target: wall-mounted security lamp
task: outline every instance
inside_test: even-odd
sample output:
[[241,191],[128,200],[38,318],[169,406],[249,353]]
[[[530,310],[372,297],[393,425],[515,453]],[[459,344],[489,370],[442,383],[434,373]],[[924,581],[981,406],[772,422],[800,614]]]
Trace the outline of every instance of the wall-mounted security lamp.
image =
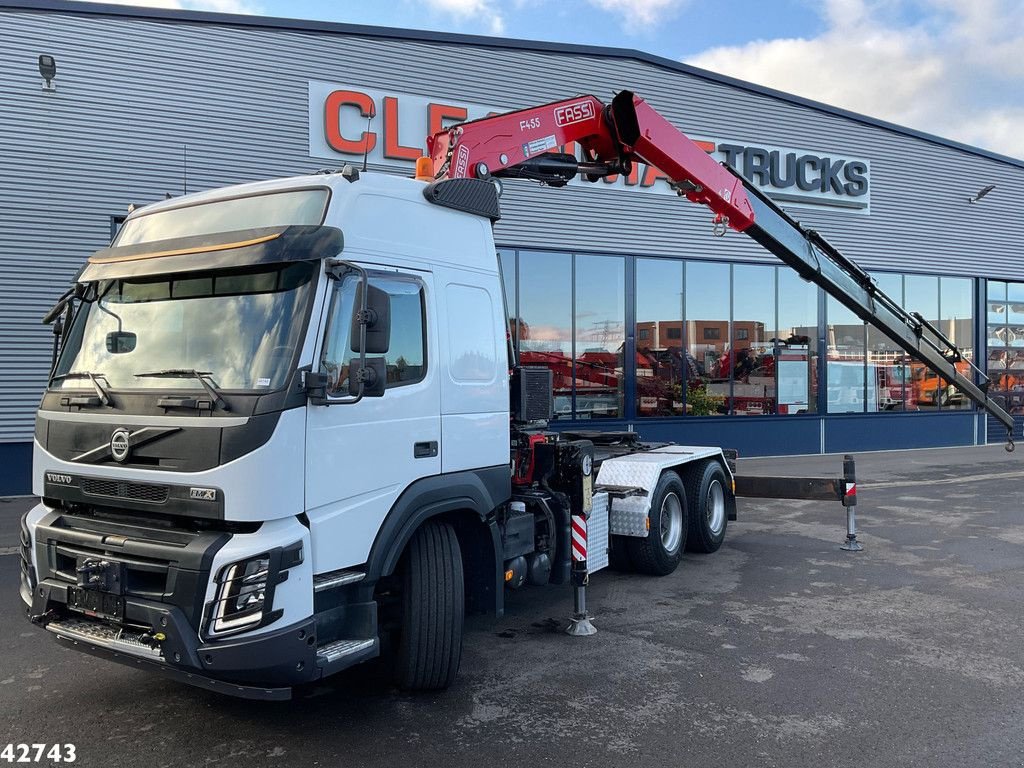
[[44,54],[39,56],[38,61],[39,72],[44,80],[43,90],[50,91],[56,91],[56,86],[52,84],[56,74],[56,62],[53,56]]
[[986,186],[980,190],[972,197],[968,198],[968,202],[972,204],[979,201],[995,189],[997,185],[993,185],[995,184]]

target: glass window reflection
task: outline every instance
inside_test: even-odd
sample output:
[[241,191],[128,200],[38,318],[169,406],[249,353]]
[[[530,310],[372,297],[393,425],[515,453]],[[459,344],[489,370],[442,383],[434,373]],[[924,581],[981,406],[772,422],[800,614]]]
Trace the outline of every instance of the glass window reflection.
[[[878,395],[874,398],[875,405],[872,410],[881,411],[901,411],[905,409],[908,379],[911,369],[909,357],[905,351],[874,326],[868,325],[867,330],[867,386],[874,389]],[[899,304],[903,305],[903,275],[886,273],[876,273],[872,275],[881,290]]]
[[575,348],[574,369],[575,391],[575,415],[577,419],[616,418],[623,416],[623,370],[625,335],[624,277],[625,273],[624,261],[621,257],[577,255],[575,267]]
[[572,417],[573,372],[572,357],[573,338],[572,327],[572,255],[563,253],[520,251],[519,256],[519,316],[518,320],[520,360],[522,365],[544,366],[552,369],[555,419],[567,419]]
[[781,414],[815,413],[817,409],[818,319],[818,288],[800,277],[790,269],[782,268],[777,270],[778,290],[778,329],[773,335],[778,339],[777,376],[777,410]]
[[[914,275],[906,275],[904,281],[905,296],[904,305],[907,311],[920,313],[926,320],[937,326],[939,322],[939,309],[938,278],[934,276]],[[908,408],[919,410],[935,410],[939,408],[943,399],[944,387],[938,376],[921,363],[913,361],[910,365],[910,391],[907,401]],[[937,342],[936,336],[926,329],[925,336]]]
[[516,251],[502,249],[498,252],[499,264],[503,285],[509,337],[515,346],[518,342],[518,328],[516,304],[517,297],[516,276]]
[[775,315],[776,299],[775,278],[777,269],[770,266],[734,265],[733,270],[733,299],[732,340],[726,356],[732,377],[731,411],[735,415],[762,415],[775,413],[776,408],[776,345],[779,341],[773,331],[776,325]]
[[729,341],[730,291],[730,265],[706,262],[687,262],[685,270],[685,336],[687,344],[687,387],[684,407],[687,415],[702,416],[727,414],[730,394],[730,366],[726,353]]
[[865,346],[865,325],[853,313],[830,296],[827,302],[827,340],[828,346],[826,366],[827,396],[827,412],[832,413],[858,413],[877,410],[877,390],[875,386],[866,387]]
[[683,414],[683,287],[683,262],[678,260],[640,258],[636,262],[636,411],[638,416],[674,416]]
[[[968,379],[973,376],[971,365],[974,361],[973,336],[974,332],[973,293],[973,280],[965,278],[940,277],[940,316],[939,330],[963,352],[963,360],[955,363],[956,371]],[[948,382],[943,380],[940,392],[940,408],[967,409],[972,407],[971,401]]]

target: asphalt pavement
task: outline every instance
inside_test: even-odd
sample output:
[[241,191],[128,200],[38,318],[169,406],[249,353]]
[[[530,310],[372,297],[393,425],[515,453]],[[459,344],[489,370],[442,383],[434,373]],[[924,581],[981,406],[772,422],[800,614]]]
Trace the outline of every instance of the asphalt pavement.
[[[17,514],[26,500],[0,502],[0,748],[7,743],[74,743],[80,766],[482,766],[859,766],[1024,766],[1024,456],[993,447],[858,455],[860,554],[839,551],[845,531],[842,507],[832,502],[742,501],[723,548],[714,555],[687,555],[677,573],[661,579],[609,572],[594,575],[588,596],[598,635],[571,639],[560,632],[571,611],[570,591],[561,587],[527,588],[512,595],[501,620],[475,618],[469,623],[460,677],[453,688],[441,694],[411,695],[393,690],[378,666],[346,672],[288,704],[233,700],[68,650],[25,621],[17,589]],[[841,472],[841,456],[741,461],[741,472],[801,475]]]

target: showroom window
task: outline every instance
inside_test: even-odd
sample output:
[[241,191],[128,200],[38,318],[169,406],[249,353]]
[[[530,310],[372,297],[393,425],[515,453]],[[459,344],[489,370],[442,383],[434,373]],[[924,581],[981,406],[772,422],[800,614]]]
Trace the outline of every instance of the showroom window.
[[685,264],[685,293],[686,389],[684,405],[686,415],[709,416],[728,414],[731,391],[729,351],[729,322],[731,310],[730,293],[730,264],[690,261]]
[[[636,262],[637,416],[794,414],[816,412],[818,289],[787,270],[764,266],[639,258]],[[687,385],[684,391],[679,378],[684,372]],[[686,273],[686,289],[681,291],[684,266]]]
[[[972,365],[976,365],[973,340],[974,336],[974,328],[973,295],[974,281],[969,278],[940,277],[940,315],[939,330],[959,348],[963,351],[965,360],[955,364],[959,373],[971,379],[972,373]],[[940,399],[940,407],[948,409],[971,409],[972,405],[970,400],[950,386],[948,382],[943,381]]]
[[683,309],[683,262],[679,260],[637,258],[636,263],[636,412],[638,416],[674,416],[683,414],[683,348],[682,339]]
[[989,280],[987,287],[987,331],[986,335],[987,357],[987,372],[990,377],[992,394],[1010,413],[1018,415],[1024,413],[1024,283],[1018,283]]
[[865,354],[865,325],[848,309],[829,296],[826,304],[827,322],[827,353],[826,357],[827,413],[862,413],[876,410],[877,390],[873,387],[866,387]]
[[774,413],[776,401],[776,311],[776,268],[772,266],[738,265],[733,266],[732,328],[733,332],[728,358],[732,380],[731,411],[733,415],[762,415]]
[[[868,409],[874,411],[901,411],[905,410],[909,387],[908,378],[913,370],[908,354],[879,330],[869,325],[867,329],[867,378],[869,390],[874,389],[873,406]],[[872,275],[881,290],[902,306],[904,302],[903,291],[903,276],[898,274],[878,273]]]
[[533,252],[521,251],[519,255],[518,305],[519,313],[517,320],[520,364],[530,366],[545,366],[553,371],[554,419],[572,419],[573,348],[572,281],[572,255],[563,253]]
[[[970,401],[947,382],[908,355],[879,331],[862,323],[848,310],[830,297],[828,301],[828,354],[826,367],[828,413],[907,411],[929,412],[970,408]],[[911,312],[917,312],[963,350],[965,360],[956,364],[961,373],[969,376],[973,354],[973,281],[969,278],[941,277],[928,275],[878,273],[871,275],[883,291]],[[925,336],[937,342],[935,335],[925,329]]]
[[783,414],[816,413],[818,392],[818,308],[819,292],[816,286],[804,280],[788,268],[779,268],[777,277],[778,283],[778,326],[773,336],[778,340],[777,365],[777,412]]
[[553,373],[555,419],[595,419],[624,417],[623,353],[625,342],[625,261],[622,257],[581,255],[553,252],[520,251],[517,272],[509,259],[502,262],[502,271],[518,274],[518,314],[509,323],[518,339],[520,364],[549,367]]
[[[907,409],[918,411],[934,411],[942,407],[944,399],[942,392],[943,388],[938,376],[921,363],[911,362],[908,386]],[[919,313],[933,325],[938,326],[939,306],[938,278],[934,276],[904,275],[904,307],[909,311]],[[929,331],[925,330],[925,337],[937,342],[935,336]]]
[[625,261],[622,257],[605,256],[575,255],[574,325],[575,333],[574,358],[575,419],[623,418],[623,369],[625,338]]
[[[730,415],[737,416],[814,414],[821,408],[831,414],[953,410],[971,407],[969,402],[883,335],[788,268],[755,264],[733,264],[696,260],[499,250],[507,297],[510,331],[524,365],[543,365],[553,370],[556,419],[588,420]],[[919,312],[965,351],[964,373],[973,359],[973,279],[879,272],[872,276],[883,291],[910,311]],[[998,391],[1017,393],[1019,411],[1024,412],[1024,285],[989,282],[989,365]],[[1011,364],[1022,374],[1017,383]]]

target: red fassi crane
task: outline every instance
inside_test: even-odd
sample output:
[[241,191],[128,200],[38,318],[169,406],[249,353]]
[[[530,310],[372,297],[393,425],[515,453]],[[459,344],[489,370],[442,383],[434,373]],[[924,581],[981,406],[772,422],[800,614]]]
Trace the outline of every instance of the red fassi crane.
[[[1007,428],[1007,450],[1013,451],[1013,417],[988,396],[989,378],[968,360],[948,338],[918,313],[910,313],[879,289],[870,276],[813,230],[806,229],[739,175],[721,165],[637,95],[623,90],[607,106],[591,94],[463,123],[426,138],[435,179],[504,177],[530,179],[561,187],[579,174],[592,181],[604,176],[630,173],[634,162],[641,161],[664,172],[680,195],[713,210],[715,234],[723,235],[728,227],[750,236],[802,276],[825,290],[864,321],[873,325],[912,356],[952,384]],[[556,150],[574,141],[582,150],[582,159]],[[963,362],[971,365],[965,376]]]

